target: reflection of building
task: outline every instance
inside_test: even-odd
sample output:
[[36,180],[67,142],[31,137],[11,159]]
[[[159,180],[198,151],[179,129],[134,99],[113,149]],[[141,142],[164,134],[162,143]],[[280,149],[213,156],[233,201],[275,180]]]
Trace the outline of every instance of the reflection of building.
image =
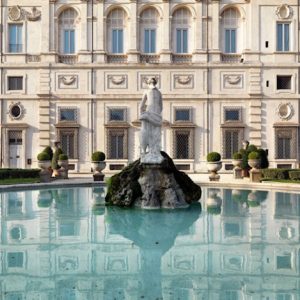
[[[92,214],[91,207],[95,200],[95,194],[89,187],[84,189],[16,192],[1,195],[1,236],[0,255],[1,259],[0,286],[3,299],[91,299],[140,299],[143,294],[141,276],[141,250],[134,243],[115,233],[110,223],[109,214],[96,216]],[[300,216],[300,194],[286,194],[273,191],[268,192],[219,190],[214,189],[222,201],[220,215],[207,214],[205,200],[203,200],[203,212],[199,219],[188,229],[178,233],[173,246],[161,258],[162,299],[207,299],[238,300],[251,299],[254,294],[256,299],[300,300],[300,248],[299,244]],[[203,199],[207,199],[208,189],[203,189]],[[42,202],[41,199],[48,200],[51,194],[51,202]],[[256,201],[257,205],[248,202]],[[156,250],[151,248],[148,253]]]
[[156,78],[164,96],[163,127],[163,147],[183,170],[192,172],[206,170],[204,162],[207,152],[213,150],[221,152],[226,170],[230,169],[232,154],[241,148],[242,140],[246,139],[255,144],[269,149],[269,158],[272,166],[297,166],[299,162],[298,136],[299,132],[299,71],[296,63],[299,59],[299,15],[296,1],[232,1],[143,1],[32,0],[26,3],[20,0],[6,0],[1,5],[1,18],[3,33],[1,37],[1,115],[1,166],[26,167],[36,164],[36,155],[44,147],[59,140],[63,149],[69,156],[73,171],[85,172],[90,170],[89,160],[92,152],[97,149],[107,153],[107,172],[114,172],[138,157],[138,103],[150,77]]

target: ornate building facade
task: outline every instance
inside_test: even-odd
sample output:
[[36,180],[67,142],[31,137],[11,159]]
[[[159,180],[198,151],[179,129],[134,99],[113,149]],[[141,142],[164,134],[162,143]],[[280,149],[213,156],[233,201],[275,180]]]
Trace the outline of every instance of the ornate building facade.
[[70,166],[74,172],[89,172],[91,153],[98,149],[107,153],[107,172],[114,172],[139,157],[139,134],[138,107],[148,79],[155,76],[164,97],[163,124],[163,149],[171,155],[180,169],[190,172],[200,172],[206,170],[204,162],[207,152],[216,151],[221,152],[225,170],[230,170],[232,154],[241,148],[243,139],[268,150],[270,165],[274,167],[281,166],[299,167],[299,7],[297,1],[242,1],[195,0],[161,1],[41,0],[1,0],[1,114],[1,167],[35,167],[36,155],[47,145],[53,146],[55,141],[60,141],[63,150],[70,156]]

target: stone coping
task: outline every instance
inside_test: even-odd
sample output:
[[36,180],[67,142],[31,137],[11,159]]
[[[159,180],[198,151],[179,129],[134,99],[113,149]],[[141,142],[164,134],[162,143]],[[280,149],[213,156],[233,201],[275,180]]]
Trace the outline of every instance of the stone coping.
[[[231,181],[227,180],[222,180],[218,182],[211,182],[204,180],[197,180],[193,179],[193,176],[190,176],[194,181],[202,187],[229,188],[243,189],[272,190],[284,191],[289,192],[300,193],[300,184],[287,183],[267,182],[257,183],[251,182],[247,179],[232,179]],[[13,191],[33,190],[44,189],[80,187],[96,187],[98,186],[103,187],[106,185],[105,182],[96,182],[91,178],[81,178],[75,177],[64,180],[60,179],[47,183],[20,184],[10,185],[4,185],[0,186],[0,192]]]

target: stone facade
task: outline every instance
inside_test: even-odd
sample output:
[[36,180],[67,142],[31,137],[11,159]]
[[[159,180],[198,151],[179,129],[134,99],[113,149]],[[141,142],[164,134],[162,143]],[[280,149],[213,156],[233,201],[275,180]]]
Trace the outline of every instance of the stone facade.
[[[129,1],[35,0],[2,0],[1,13],[1,24],[3,29],[1,49],[1,167],[35,167],[37,154],[47,145],[53,146],[55,141],[61,141],[63,148],[69,155],[73,172],[90,172],[90,156],[93,151],[100,150],[107,154],[107,173],[114,172],[139,156],[139,139],[138,104],[145,89],[147,78],[154,76],[164,97],[162,144],[163,150],[170,154],[181,169],[190,172],[206,171],[205,161],[206,154],[211,151],[221,151],[225,171],[230,168],[232,153],[241,148],[244,139],[269,150],[270,166],[275,167],[281,165],[299,167],[299,82],[299,32],[298,7],[296,1],[239,1]],[[145,42],[151,35],[151,42]]]

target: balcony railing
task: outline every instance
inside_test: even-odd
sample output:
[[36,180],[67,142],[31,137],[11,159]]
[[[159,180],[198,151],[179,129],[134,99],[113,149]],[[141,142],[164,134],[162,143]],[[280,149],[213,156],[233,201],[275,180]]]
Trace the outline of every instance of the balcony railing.
[[192,55],[190,54],[173,54],[172,57],[172,62],[175,63],[191,63],[192,61]]
[[222,62],[227,63],[237,63],[242,62],[242,55],[240,54],[222,54],[221,57]]
[[111,54],[107,55],[107,63],[115,63],[120,64],[127,63],[127,55],[123,54]]
[[160,56],[159,55],[151,54],[141,54],[140,57],[140,62],[143,63],[151,63],[149,64],[155,63],[159,63],[160,60]]
[[65,55],[58,55],[58,62],[60,63],[69,64],[73,64],[77,63],[78,59],[78,56],[77,55],[73,55],[67,54]]

